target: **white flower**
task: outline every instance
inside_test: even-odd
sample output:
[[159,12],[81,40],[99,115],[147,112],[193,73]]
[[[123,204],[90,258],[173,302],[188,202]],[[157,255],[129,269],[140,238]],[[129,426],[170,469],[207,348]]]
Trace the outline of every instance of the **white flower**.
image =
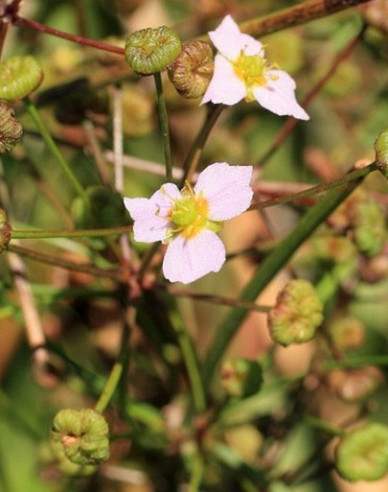
[[241,32],[232,17],[227,15],[218,28],[214,31],[209,32],[209,37],[218,50],[215,60],[215,65],[213,77],[201,102],[203,104],[210,101],[217,104],[233,105],[243,99],[247,101],[257,100],[263,107],[279,115],[288,115],[299,119],[308,120],[309,116],[297,102],[294,93],[296,86],[295,82],[287,73],[268,64],[264,56],[263,44],[252,37]]
[[179,281],[185,283],[190,283],[211,272],[218,272],[225,261],[225,247],[216,233],[221,229],[223,221],[228,220],[242,213],[249,207],[253,194],[250,184],[252,173],[252,166],[232,166],[222,162],[212,164],[199,174],[197,182],[193,188],[187,183],[184,189],[180,191],[174,183],[166,183],[148,199],[144,198],[125,198],[124,203],[134,221],[134,237],[136,241],[149,243],[159,241],[168,244],[163,263],[163,275],[172,282]]

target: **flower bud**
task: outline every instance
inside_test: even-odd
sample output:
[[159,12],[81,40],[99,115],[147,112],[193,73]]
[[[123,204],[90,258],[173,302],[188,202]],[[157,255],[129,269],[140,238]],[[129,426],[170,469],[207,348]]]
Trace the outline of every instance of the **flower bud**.
[[316,330],[323,320],[323,306],[315,291],[311,283],[303,279],[296,279],[289,282],[279,294],[275,305],[271,310],[268,317],[270,333],[275,342],[285,346],[295,343],[303,343],[308,341],[314,337]]
[[385,217],[383,212],[377,202],[373,200],[365,199],[357,204],[354,210],[353,220],[354,222],[354,239],[356,244],[360,251],[364,253],[368,256],[374,256],[381,250],[387,238],[387,231]]
[[383,477],[388,471],[388,426],[378,423],[370,423],[360,428],[350,431],[340,442],[336,450],[335,464],[338,471],[342,477],[350,481],[364,480],[369,481],[377,480]]
[[57,450],[59,459],[62,459],[62,452],[69,461],[77,465],[96,465],[103,461],[107,460],[109,456],[109,450],[108,425],[104,417],[97,412],[91,409],[83,409],[79,410],[67,409],[63,409],[57,413],[54,419],[50,435],[50,440],[53,445],[53,451]]
[[4,210],[0,208],[0,253],[1,253],[7,248],[8,244],[10,241],[12,233],[12,229],[8,221],[7,216]]
[[20,138],[23,132],[23,129],[19,121],[15,118],[14,113],[12,108],[5,103],[0,101],[0,154],[9,153],[16,144]]
[[259,391],[262,383],[262,370],[260,365],[256,360],[240,359],[233,360],[227,361],[222,365],[221,372],[221,385],[231,397],[245,398]]
[[180,95],[186,98],[197,98],[203,96],[209,84],[211,78],[213,74],[214,66],[213,52],[210,46],[207,42],[196,40],[185,42],[182,46],[182,50],[168,70],[169,77],[175,88]]
[[176,58],[179,54],[181,50],[181,42],[178,36],[168,26],[161,26],[157,28],[148,28],[136,31],[127,38],[125,46],[125,58],[128,63],[135,72],[142,75],[148,75],[165,70]]
[[370,396],[380,387],[384,380],[382,372],[377,368],[373,366],[366,366],[360,369],[344,370],[339,369],[331,371],[327,376],[327,381],[330,388],[343,400],[349,402],[356,402],[364,400]]
[[0,63],[0,100],[12,101],[24,98],[39,87],[43,79],[43,72],[39,63],[31,56],[14,56]]

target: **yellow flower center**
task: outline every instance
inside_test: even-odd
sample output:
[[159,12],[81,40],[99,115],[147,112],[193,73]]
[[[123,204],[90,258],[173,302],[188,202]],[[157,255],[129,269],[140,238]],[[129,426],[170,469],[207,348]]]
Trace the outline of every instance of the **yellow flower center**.
[[265,75],[267,69],[266,64],[266,59],[259,55],[246,55],[242,49],[237,59],[233,63],[233,68],[236,75],[245,83],[247,90],[246,100],[249,101],[255,99],[252,93],[252,88],[258,85],[266,85],[267,81]]
[[170,232],[175,233],[180,232],[186,240],[198,234],[203,228],[207,226],[209,208],[208,201],[203,196],[202,191],[197,197],[188,183],[186,183],[186,187],[182,192],[182,198],[176,200],[171,210],[170,215],[171,221],[178,227]]

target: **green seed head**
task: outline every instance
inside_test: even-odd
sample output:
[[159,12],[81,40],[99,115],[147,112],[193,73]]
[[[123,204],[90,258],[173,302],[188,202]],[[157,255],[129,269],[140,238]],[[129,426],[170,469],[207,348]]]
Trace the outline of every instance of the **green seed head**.
[[205,93],[213,74],[214,68],[213,52],[209,44],[203,41],[193,40],[183,44],[181,52],[172,65],[168,68],[168,74],[171,81],[179,94],[186,98],[196,98],[200,97]]
[[58,458],[61,458],[63,454],[71,462],[77,465],[96,465],[109,458],[109,453],[108,424],[102,415],[91,409],[74,410],[72,409],[63,409],[55,416],[50,436],[50,440],[53,445],[53,451],[58,450]]
[[126,41],[125,48],[125,57],[127,62],[135,72],[144,75],[148,75],[163,71],[174,61],[181,51],[181,42],[178,36],[168,26],[161,26],[157,28],[148,28],[137,31],[131,34]]
[[350,432],[342,439],[336,451],[335,465],[342,477],[350,481],[356,481],[360,480],[373,481],[381,478],[388,473],[388,426],[378,423],[371,423],[361,428],[356,429]]
[[43,79],[43,72],[39,63],[31,56],[14,56],[0,63],[0,100],[13,101],[24,98],[39,87]]
[[23,133],[23,129],[19,121],[15,118],[14,113],[12,108],[5,103],[0,101],[0,154],[2,154],[10,152],[19,140]]
[[270,332],[275,342],[285,346],[295,343],[303,343],[308,341],[314,337],[317,329],[323,320],[323,306],[315,291],[314,287],[307,281],[302,279],[296,279],[289,282],[278,296],[276,304],[269,314],[269,326]]

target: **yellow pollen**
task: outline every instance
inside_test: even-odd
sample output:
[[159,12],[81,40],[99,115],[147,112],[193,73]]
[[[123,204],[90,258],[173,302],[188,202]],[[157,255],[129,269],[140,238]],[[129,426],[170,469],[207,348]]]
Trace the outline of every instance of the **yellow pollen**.
[[233,67],[234,71],[239,78],[245,83],[248,92],[254,87],[258,85],[266,85],[267,81],[265,75],[268,67],[266,65],[266,59],[259,55],[246,55],[242,49],[237,59],[233,63]]
[[199,233],[206,225],[208,221],[209,206],[207,200],[203,196],[202,192],[196,196],[190,185],[186,183],[186,187],[182,192],[182,197],[175,201],[170,213],[170,218],[175,227],[168,232],[172,235],[180,233],[186,239],[190,239]]

